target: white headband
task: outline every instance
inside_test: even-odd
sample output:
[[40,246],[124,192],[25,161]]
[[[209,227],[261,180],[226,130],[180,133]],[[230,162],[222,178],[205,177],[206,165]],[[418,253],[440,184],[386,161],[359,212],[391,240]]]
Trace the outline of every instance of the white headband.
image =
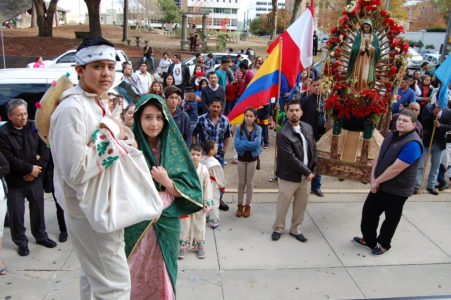
[[107,45],[100,45],[98,46],[93,46],[82,49],[76,52],[75,58],[76,62],[76,65],[85,65],[92,62],[101,60],[105,60],[116,61],[116,55],[115,48]]

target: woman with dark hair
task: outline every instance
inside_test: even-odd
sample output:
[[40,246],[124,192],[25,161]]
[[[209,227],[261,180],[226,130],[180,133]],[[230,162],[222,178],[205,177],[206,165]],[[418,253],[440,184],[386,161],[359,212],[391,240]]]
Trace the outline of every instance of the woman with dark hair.
[[191,214],[203,209],[202,189],[187,147],[162,97],[150,94],[141,97],[137,104],[134,116],[133,132],[140,149],[143,153],[150,169],[152,177],[163,201],[165,207],[161,216],[157,220],[145,221],[126,228],[124,237],[126,245],[125,249],[130,269],[132,286],[130,299],[175,299],[175,291],[177,272],[177,258],[179,246],[180,224],[180,217]]
[[421,108],[422,110],[424,106],[431,101],[431,96],[433,89],[431,85],[431,76],[429,75],[425,75],[420,88],[421,94],[421,96],[417,97],[416,100],[420,104]]
[[[250,206],[252,201],[254,176],[257,165],[257,161],[258,157],[261,152],[261,148],[262,130],[260,126],[256,124],[257,112],[255,108],[249,107],[245,110],[243,123],[237,126],[235,138],[235,148],[238,155],[238,175],[239,179],[238,192],[238,208],[236,214],[237,217],[250,217]],[[247,185],[247,192],[246,203],[243,207],[244,190]]]
[[133,123],[134,119],[133,118],[134,112],[136,105],[134,104],[129,104],[122,113],[122,116],[121,116],[123,123],[123,125],[129,128],[132,128]]
[[208,86],[209,83],[207,79],[206,78],[202,78],[196,85],[195,98],[196,103],[197,101],[198,115],[201,115],[203,112],[202,93],[202,89],[207,86]]
[[162,97],[164,97],[163,94],[163,87],[161,83],[157,81],[153,81],[150,87],[149,94],[154,94],[158,95]]
[[174,84],[174,77],[172,75],[168,74],[166,74],[165,78],[164,76],[163,85],[163,93],[165,89],[172,86],[176,86]]
[[33,63],[33,68],[44,68],[45,66],[44,62],[43,64],[43,60],[42,56],[38,57],[37,57],[34,64]]
[[195,87],[195,83],[197,78],[199,78],[204,77],[205,73],[205,69],[202,65],[198,64],[196,64],[194,68],[193,73],[191,76],[190,80],[190,84],[194,87]]

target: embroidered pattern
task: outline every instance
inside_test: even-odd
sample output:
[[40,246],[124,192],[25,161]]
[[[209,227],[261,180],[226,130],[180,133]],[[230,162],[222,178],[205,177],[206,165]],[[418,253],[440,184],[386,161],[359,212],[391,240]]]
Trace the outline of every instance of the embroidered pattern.
[[97,152],[98,158],[98,164],[105,169],[109,167],[117,160],[118,160],[121,155],[121,149],[118,148],[117,141],[116,144],[114,138],[108,130],[104,129],[97,129],[93,134],[94,143],[94,147]]

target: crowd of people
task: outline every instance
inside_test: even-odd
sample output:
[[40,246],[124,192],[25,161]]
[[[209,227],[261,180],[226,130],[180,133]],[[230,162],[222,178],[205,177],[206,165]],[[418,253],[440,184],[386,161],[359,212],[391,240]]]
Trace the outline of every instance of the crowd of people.
[[[55,200],[60,231],[59,242],[65,242],[69,236],[81,265],[80,292],[82,299],[131,299],[174,299],[177,273],[177,259],[183,259],[193,248],[200,260],[206,257],[206,226],[216,229],[220,224],[220,210],[228,212],[229,206],[222,200],[227,184],[224,173],[225,157],[233,139],[233,159],[229,162],[237,165],[238,187],[238,201],[235,216],[247,218],[251,217],[255,171],[260,168],[259,155],[269,147],[269,131],[277,132],[276,174],[279,187],[272,240],[278,241],[285,230],[286,216],[291,202],[293,206],[289,235],[304,244],[308,240],[301,228],[310,193],[322,197],[321,176],[317,171],[316,143],[326,131],[326,117],[321,89],[321,79],[314,70],[302,70],[299,83],[293,91],[281,91],[280,102],[271,99],[260,109],[250,107],[245,110],[242,124],[232,127],[227,116],[265,60],[257,56],[252,64],[238,55],[236,61],[229,56],[224,56],[219,67],[215,68],[213,55],[209,54],[206,61],[198,54],[192,75],[178,53],[170,59],[167,52],[159,62],[160,73],[149,74],[145,59],[135,73],[130,62],[123,63],[123,79],[113,90],[114,75],[113,44],[101,38],[90,38],[81,44],[76,53],[79,84],[63,93],[62,100],[51,117],[49,140],[51,149],[39,138],[35,123],[28,118],[26,102],[20,99],[10,100],[7,105],[8,121],[0,130],[0,221],[0,251],[4,217],[8,211],[7,223],[19,255],[26,256],[30,253],[24,227],[25,197],[29,202],[31,231],[36,243],[52,249],[57,244],[47,236],[44,215],[44,192],[51,192]],[[363,208],[361,225],[362,237],[354,237],[353,241],[370,249],[374,255],[381,255],[389,249],[406,200],[420,188],[428,151],[431,159],[431,168],[427,182],[427,190],[434,195],[448,187],[445,177],[451,177],[449,156],[451,152],[451,109],[437,107],[436,98],[438,83],[423,67],[421,71],[405,77],[398,92],[398,100],[393,106],[392,130],[386,138],[373,168],[370,191]],[[85,196],[93,189],[107,190],[113,183],[105,180],[102,186],[96,186],[97,181],[116,161],[121,161],[129,168],[146,169],[149,183],[159,193],[150,200],[161,205],[160,217],[108,232],[97,232],[86,218]],[[146,167],[129,164],[120,148],[121,142],[137,147],[147,163]],[[108,134],[101,135],[108,143],[93,144],[92,137],[98,128],[109,128]],[[134,140],[129,141],[123,129],[114,130],[115,126],[133,131]],[[378,236],[376,230],[382,211],[386,216]],[[145,58],[155,64],[152,50],[146,49]],[[0,256],[0,275],[7,274],[7,269]],[[125,187],[131,190],[138,188],[132,185]],[[433,127],[436,134],[431,142]]]

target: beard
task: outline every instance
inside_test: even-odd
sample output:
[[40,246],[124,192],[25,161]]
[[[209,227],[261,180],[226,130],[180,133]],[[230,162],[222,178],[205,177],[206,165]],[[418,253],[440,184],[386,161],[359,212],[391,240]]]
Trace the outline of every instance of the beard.
[[298,123],[300,120],[301,119],[297,116],[293,116],[289,118],[290,122],[293,123]]

